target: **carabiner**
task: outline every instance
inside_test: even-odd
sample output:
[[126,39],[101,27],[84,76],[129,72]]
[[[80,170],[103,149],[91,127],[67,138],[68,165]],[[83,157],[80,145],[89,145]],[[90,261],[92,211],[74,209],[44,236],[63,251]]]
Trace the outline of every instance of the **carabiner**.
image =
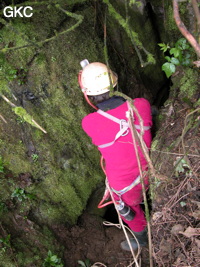
[[[120,130],[124,128],[125,126],[126,128],[128,124],[126,120],[122,119],[120,121]],[[121,136],[125,136],[129,133],[129,129],[127,128],[126,132],[121,135]]]

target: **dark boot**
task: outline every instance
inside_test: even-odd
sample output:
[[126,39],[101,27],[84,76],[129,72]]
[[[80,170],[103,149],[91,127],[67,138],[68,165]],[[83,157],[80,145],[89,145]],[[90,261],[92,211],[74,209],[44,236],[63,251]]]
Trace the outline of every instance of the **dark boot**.
[[[148,244],[148,240],[147,231],[146,229],[140,232],[133,232],[137,239],[138,240],[137,241],[134,238],[130,238],[130,242],[133,250],[137,250],[138,249],[138,245],[137,242],[138,241],[139,245],[142,247],[146,246]],[[121,241],[121,245],[120,243],[122,249],[128,251],[130,251],[130,248],[128,243],[127,240],[122,242]]]

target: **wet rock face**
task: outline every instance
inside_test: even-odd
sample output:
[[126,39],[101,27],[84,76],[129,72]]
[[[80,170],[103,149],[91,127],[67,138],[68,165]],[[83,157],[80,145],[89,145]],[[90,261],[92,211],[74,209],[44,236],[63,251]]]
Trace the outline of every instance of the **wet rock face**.
[[[116,1],[113,7],[120,15],[124,20],[128,19],[127,31],[132,33],[132,39],[128,34],[121,30],[121,27],[116,27],[116,19],[114,11],[111,10],[108,15],[110,20],[107,20],[107,30],[109,34],[108,47],[114,69],[119,75],[119,88],[126,94],[133,98],[136,97],[145,97],[152,103],[156,100],[157,94],[162,92],[162,88],[166,85],[166,78],[161,69],[163,55],[158,46],[158,42],[162,42],[162,38],[164,33],[164,20],[162,15],[159,15],[156,4],[148,1],[139,1],[139,4],[125,6],[124,1]],[[155,60],[155,64],[150,64],[146,66],[148,59],[146,52],[151,53]]]
[[35,94],[31,92],[27,90],[28,91],[24,91],[23,93],[28,101],[32,101],[37,99],[38,98],[34,95]]
[[[85,206],[88,198],[95,186],[100,180],[97,151],[93,148],[87,149],[89,141],[81,128],[81,120],[86,113],[86,106],[81,92],[78,87],[77,74],[80,68],[79,63],[83,56],[88,58],[92,61],[97,61],[99,54],[103,54],[99,38],[95,34],[91,26],[92,23],[88,16],[92,9],[88,6],[81,11],[86,18],[85,24],[68,34],[59,36],[39,49],[37,45],[31,45],[24,49],[13,49],[5,59],[4,71],[5,75],[5,83],[9,79],[9,88],[5,94],[15,106],[23,107],[32,118],[46,130],[47,134],[34,128],[21,117],[16,116],[9,105],[1,99],[1,106],[5,117],[8,119],[8,123],[3,123],[0,135],[0,153],[6,163],[6,168],[17,175],[30,173],[33,183],[22,183],[27,191],[33,191],[37,196],[38,204],[36,209],[34,201],[30,212],[42,222],[49,224],[56,221],[63,221],[63,215],[68,223],[75,223]],[[5,27],[1,32],[3,42],[0,45],[2,49],[4,45],[13,43],[11,47],[25,45],[30,42],[37,44],[36,39],[40,41],[53,35],[52,29],[62,32],[74,26],[75,20],[69,19],[63,11],[59,11],[54,7],[45,10],[43,15],[39,12],[34,15],[31,20],[26,20],[24,24],[22,19],[14,21],[14,30]],[[87,32],[83,31],[87,25]],[[89,41],[93,35],[93,42]],[[38,11],[44,7],[39,6]],[[83,41],[78,42],[79,38]],[[5,196],[8,197],[8,191]]]
[[[135,3],[131,3],[130,1],[129,6],[130,9],[135,11],[136,12],[140,12],[142,16],[144,14],[146,3],[147,5],[147,1],[145,0],[141,0],[137,2],[136,0]],[[115,2],[122,3],[120,4],[124,5],[124,1],[122,0],[118,0]]]

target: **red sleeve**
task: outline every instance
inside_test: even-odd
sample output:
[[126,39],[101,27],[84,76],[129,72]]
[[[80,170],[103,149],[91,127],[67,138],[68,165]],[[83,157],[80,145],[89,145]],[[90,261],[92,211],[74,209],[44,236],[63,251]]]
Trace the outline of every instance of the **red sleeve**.
[[82,120],[82,128],[86,133],[87,134],[89,135],[89,131],[90,127],[88,127],[88,116],[90,115],[85,116]]
[[92,113],[91,113],[85,116],[82,120],[82,128],[86,133],[89,137],[94,138],[95,135],[96,137],[96,130],[97,132],[96,126],[98,121],[98,117],[96,112]]

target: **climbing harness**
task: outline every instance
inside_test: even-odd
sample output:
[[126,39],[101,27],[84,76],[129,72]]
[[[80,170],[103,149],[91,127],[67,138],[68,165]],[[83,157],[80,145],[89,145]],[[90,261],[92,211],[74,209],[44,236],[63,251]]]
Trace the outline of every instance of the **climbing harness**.
[[[138,176],[130,185],[120,190],[116,190],[113,188],[109,187],[111,192],[115,193],[119,198],[119,202],[118,200],[119,205],[123,202],[121,198],[122,195],[126,193],[140,183],[140,176]],[[106,187],[103,198],[102,199],[99,203],[98,206],[98,208],[102,208],[110,204],[113,204],[113,201],[110,201],[104,202],[109,199],[110,195],[110,193],[108,189],[108,185],[107,176],[106,178]],[[105,170],[101,163],[101,166],[104,172],[105,172]]]
[[[120,213],[122,216],[126,217],[131,220],[134,218],[134,214],[131,213],[130,207],[126,206],[124,202],[122,201],[121,196],[133,188],[140,183],[140,176],[138,176],[130,185],[118,191],[113,188],[110,187],[106,176],[105,184],[106,182],[106,187],[102,200],[99,202],[98,207],[98,208],[102,208],[108,205],[113,204],[114,204],[113,200],[105,202],[107,200],[108,200],[113,192],[119,197],[119,201],[116,201],[116,208],[117,206],[119,213],[121,209],[122,214]],[[105,167],[104,169],[103,162],[103,157],[101,156],[100,164],[104,173],[106,174]],[[123,211],[126,210],[126,212]]]
[[119,196],[120,197],[124,194],[129,191],[133,188],[140,183],[140,174],[130,185],[126,187],[121,190],[118,191],[113,188],[111,188],[112,192],[113,192]]
[[[100,109],[98,109],[97,112],[99,114],[114,122],[119,124],[120,128],[115,137],[114,140],[108,143],[97,146],[100,148],[105,148],[110,146],[114,144],[117,139],[122,136],[126,136],[129,132],[129,127],[130,129],[129,123],[124,119],[120,119]],[[122,201],[121,197],[122,195],[130,190],[140,183],[140,178],[141,180],[140,174],[130,185],[118,191],[113,188],[110,188],[112,192],[113,192],[119,196],[120,200],[121,201]],[[104,194],[104,195],[102,199],[98,205],[98,208],[102,208],[114,202],[111,201],[104,203],[105,200],[108,200],[109,196],[109,191],[108,193],[107,187]],[[103,156],[101,159],[101,166],[106,176],[106,173],[103,164],[103,160],[102,162]],[[143,129],[146,131],[150,129],[152,127],[148,126],[143,126]],[[141,126],[136,124],[134,124],[134,125],[137,130],[141,130]],[[108,184],[107,177],[106,179],[106,180]],[[127,104],[128,106],[128,101]]]
[[[129,128],[130,128],[129,124],[126,120],[117,118],[108,113],[104,111],[99,109],[98,111],[97,109],[97,113],[119,124],[120,128],[120,129],[117,133],[113,141],[108,143],[97,146],[100,148],[105,148],[110,146],[114,144],[117,139],[122,136],[126,136],[129,132]],[[152,127],[148,126],[143,126],[143,129],[146,131],[150,129]],[[140,125],[134,124],[136,129],[139,130],[141,130],[141,126]]]

